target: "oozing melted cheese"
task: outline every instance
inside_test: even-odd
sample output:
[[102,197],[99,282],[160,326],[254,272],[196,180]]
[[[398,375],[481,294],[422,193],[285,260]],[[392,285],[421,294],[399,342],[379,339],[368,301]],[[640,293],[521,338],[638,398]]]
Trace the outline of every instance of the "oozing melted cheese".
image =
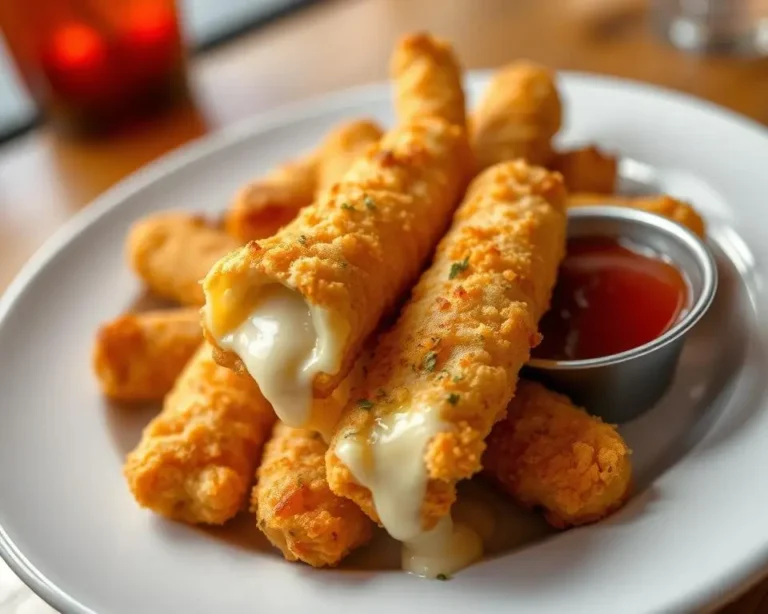
[[292,427],[308,427],[312,414],[313,380],[318,373],[336,373],[340,367],[343,338],[333,326],[327,310],[307,304],[300,294],[284,286],[275,284],[266,288],[260,295],[258,303],[248,316],[233,330],[221,336],[217,341],[220,346],[235,353],[242,361],[281,420]]
[[367,436],[341,437],[336,444],[335,453],[349,469],[357,482],[371,491],[374,505],[381,523],[391,536],[402,542],[402,567],[412,573],[432,578],[450,574],[470,564],[482,556],[482,542],[479,536],[467,526],[453,523],[449,516],[442,518],[434,528],[425,531],[422,526],[421,510],[427,488],[428,476],[424,460],[425,448],[434,435],[451,427],[441,421],[437,410],[427,407],[417,411],[395,412],[377,420]]

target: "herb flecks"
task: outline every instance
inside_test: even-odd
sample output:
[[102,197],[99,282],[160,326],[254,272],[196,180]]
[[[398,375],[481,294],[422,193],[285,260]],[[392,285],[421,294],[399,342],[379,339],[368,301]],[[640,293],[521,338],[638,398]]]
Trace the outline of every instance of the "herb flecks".
[[426,354],[423,362],[423,366],[425,370],[430,372],[434,371],[437,363],[438,357],[437,353],[435,351],[431,351]]
[[451,579],[452,578],[448,575],[441,573],[436,576],[436,579],[442,581],[446,581]]
[[459,394],[454,393],[450,393],[447,397],[447,399],[446,399],[448,403],[454,406],[459,402],[460,398]]
[[304,235],[303,234],[299,236],[298,241],[301,245],[306,245],[307,237]]
[[371,401],[367,399],[361,399],[357,401],[357,407],[365,411],[369,411],[374,407],[374,403]]
[[346,202],[344,202],[340,205],[342,210],[351,211],[356,211],[355,207],[353,207],[350,203]]
[[363,200],[364,204],[369,211],[372,211],[376,209],[376,205],[374,199],[371,197],[366,195]]
[[467,257],[462,260],[452,263],[449,274],[449,279],[452,280],[465,271],[466,271],[469,265],[469,258]]

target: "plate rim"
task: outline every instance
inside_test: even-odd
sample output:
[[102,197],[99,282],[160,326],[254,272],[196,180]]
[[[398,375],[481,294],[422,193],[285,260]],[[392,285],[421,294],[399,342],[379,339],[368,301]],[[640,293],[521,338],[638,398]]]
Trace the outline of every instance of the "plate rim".
[[[368,99],[376,102],[392,85],[386,81],[378,81],[321,94],[273,108],[239,120],[230,125],[192,140],[158,157],[117,182],[78,211],[47,239],[24,264],[0,297],[0,327],[4,323],[16,302],[36,275],[88,227],[121,205],[127,198],[186,165],[269,130],[363,103]],[[589,83],[610,88],[630,89],[642,94],[653,94],[671,101],[691,106],[718,118],[727,120],[768,139],[768,128],[757,121],[718,104],[687,93],[633,79],[580,71],[557,70],[557,80]],[[745,559],[722,574],[718,581],[679,595],[677,600],[667,606],[715,610],[751,588],[768,575],[768,539],[750,560]],[[0,523],[0,557],[28,588],[57,611],[77,614],[97,614],[50,580],[29,561]],[[466,71],[465,83],[486,79],[493,73],[492,68]]]

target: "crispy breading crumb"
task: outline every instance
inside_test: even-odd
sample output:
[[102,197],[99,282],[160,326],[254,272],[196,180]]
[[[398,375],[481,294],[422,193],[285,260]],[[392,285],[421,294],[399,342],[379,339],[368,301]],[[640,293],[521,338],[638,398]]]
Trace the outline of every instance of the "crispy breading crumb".
[[193,357],[166,398],[162,412],[145,428],[139,445],[125,458],[124,473],[132,493],[139,504],[165,516],[192,523],[220,524],[230,519],[241,509],[247,498],[262,445],[267,438],[274,420],[274,413],[252,380],[217,365],[212,358],[210,347],[205,343]]
[[487,448],[483,457],[484,472],[504,490],[525,506],[543,508],[549,524],[561,528],[597,521],[621,506],[628,496],[632,475],[629,449],[614,427],[574,406],[567,397],[548,390],[539,383],[520,381],[516,395],[509,406],[506,418],[496,425],[487,440]]
[[353,502],[332,493],[327,484],[324,459],[327,446],[320,435],[304,429],[297,429],[278,423],[275,427],[271,440],[267,443],[258,473],[258,479],[252,493],[252,507],[257,516],[258,526],[275,546],[280,549],[287,560],[299,560],[315,567],[335,566],[351,551],[367,542],[372,537],[373,523]]

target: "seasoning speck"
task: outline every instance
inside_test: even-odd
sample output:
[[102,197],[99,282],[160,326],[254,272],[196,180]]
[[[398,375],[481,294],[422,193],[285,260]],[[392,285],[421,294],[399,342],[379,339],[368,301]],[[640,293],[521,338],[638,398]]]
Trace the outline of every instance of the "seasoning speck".
[[368,411],[374,407],[374,403],[371,401],[367,399],[360,399],[357,403],[358,407],[363,410]]
[[356,209],[351,205],[347,202],[345,202],[341,204],[341,208],[344,210],[351,211],[355,211]]
[[458,394],[454,393],[450,393],[447,398],[448,403],[455,406],[459,401],[460,397]]
[[446,581],[450,579],[451,579],[450,576],[441,573],[436,576],[436,579],[442,581]]
[[305,245],[307,240],[305,235],[301,234],[298,240],[298,241],[300,244]]
[[374,199],[369,196],[365,196],[364,201],[365,207],[369,210],[374,210],[376,209],[376,205]]
[[467,269],[469,265],[468,256],[463,260],[452,263],[449,275],[449,279],[452,280]]
[[438,357],[436,352],[431,351],[426,354],[423,364],[424,369],[430,372],[434,371],[436,366]]

